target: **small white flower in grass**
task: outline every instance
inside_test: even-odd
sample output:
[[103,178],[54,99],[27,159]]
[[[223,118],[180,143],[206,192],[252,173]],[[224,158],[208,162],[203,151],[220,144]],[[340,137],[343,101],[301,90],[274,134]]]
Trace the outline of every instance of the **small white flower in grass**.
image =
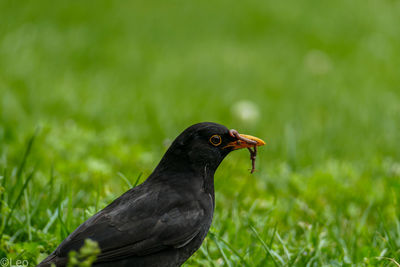
[[99,159],[93,158],[89,158],[87,161],[87,165],[89,170],[93,172],[96,172],[106,174],[110,174],[111,172],[111,167],[106,161]]
[[393,163],[391,170],[391,171],[395,176],[399,176],[400,178],[400,163]]
[[253,123],[257,122],[260,116],[260,114],[259,107],[253,102],[249,100],[243,100],[235,103],[232,107],[232,115],[236,118],[240,119],[242,122],[247,123]]
[[329,56],[324,52],[319,50],[310,50],[306,55],[304,59],[304,62],[305,68],[313,74],[318,75],[322,75],[327,73],[331,70],[332,66],[331,60]]
[[397,177],[400,177],[400,162],[393,161],[392,159],[386,159],[383,163],[383,167],[388,174],[389,172],[389,175]]

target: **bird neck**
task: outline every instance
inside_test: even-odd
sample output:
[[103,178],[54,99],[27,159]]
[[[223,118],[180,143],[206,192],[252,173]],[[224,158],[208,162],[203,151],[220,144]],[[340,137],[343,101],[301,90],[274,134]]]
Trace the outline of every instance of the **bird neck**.
[[185,151],[185,148],[175,147],[174,148],[171,146],[164,155],[154,171],[169,173],[176,173],[195,174],[196,176],[201,175],[203,176],[205,172],[205,168],[207,174],[213,176],[220,163],[223,160],[209,162],[203,157],[197,153],[193,153]]
[[215,170],[211,171],[208,170],[207,165],[206,165],[204,169],[203,180],[203,184],[202,186],[204,191],[211,194],[214,203],[215,196],[214,195],[214,176]]
[[197,160],[182,154],[170,153],[172,151],[167,151],[166,153],[152,173],[149,178],[151,180],[169,179],[174,176],[176,182],[182,181],[190,182],[194,186],[199,188],[199,189],[211,194],[214,200],[214,174],[219,164],[217,165]]

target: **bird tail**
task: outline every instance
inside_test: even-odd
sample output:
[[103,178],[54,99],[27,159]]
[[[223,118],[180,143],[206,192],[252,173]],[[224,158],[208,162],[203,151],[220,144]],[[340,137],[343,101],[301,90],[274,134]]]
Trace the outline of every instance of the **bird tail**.
[[53,253],[49,255],[49,256],[36,266],[37,267],[51,267],[52,265],[58,267],[65,267],[67,264],[68,259],[65,257],[58,257],[53,251]]

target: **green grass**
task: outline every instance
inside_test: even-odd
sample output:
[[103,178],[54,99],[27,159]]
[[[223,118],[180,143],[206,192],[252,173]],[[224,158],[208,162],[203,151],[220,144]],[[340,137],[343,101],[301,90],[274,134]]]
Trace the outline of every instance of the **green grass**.
[[[200,249],[185,266],[395,266],[400,260],[400,88],[400,34],[400,4],[399,0],[335,1],[250,1],[234,3],[230,1],[92,1],[82,2],[60,1],[4,1],[0,6],[0,258],[26,259],[32,267],[47,255],[78,225],[132,186],[143,181],[150,174],[172,139],[186,127],[199,121],[214,121],[267,140],[267,146],[260,149],[255,174],[249,175],[250,162],[246,151],[235,152],[225,160],[216,173],[216,211],[211,231]],[[247,119],[245,112],[253,110]]]

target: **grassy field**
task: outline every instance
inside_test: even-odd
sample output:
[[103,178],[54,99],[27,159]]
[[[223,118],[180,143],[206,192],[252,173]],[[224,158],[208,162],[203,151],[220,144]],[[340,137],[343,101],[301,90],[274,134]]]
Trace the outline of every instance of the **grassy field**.
[[214,121],[267,140],[267,146],[260,149],[256,173],[249,175],[250,162],[246,151],[233,152],[222,164],[216,174],[216,211],[211,231],[200,249],[184,266],[399,266],[400,258],[400,34],[400,0],[277,1],[165,1],[14,1],[0,0],[0,258],[27,260],[32,267],[46,256],[79,224],[138,182],[143,182],[158,162],[170,142],[186,127],[199,121]]

